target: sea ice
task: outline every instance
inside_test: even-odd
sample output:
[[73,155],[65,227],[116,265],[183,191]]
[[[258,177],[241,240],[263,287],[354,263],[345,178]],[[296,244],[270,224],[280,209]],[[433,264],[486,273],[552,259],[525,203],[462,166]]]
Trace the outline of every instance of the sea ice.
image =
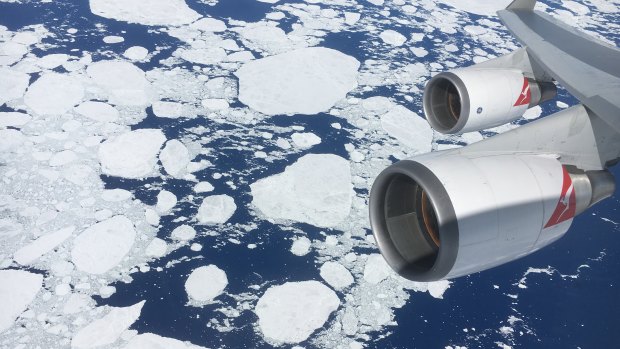
[[149,333],[145,333],[133,337],[122,349],[206,349],[206,348],[177,340],[172,338],[164,337],[155,334]]
[[161,130],[155,129],[140,129],[128,132],[107,140],[99,147],[99,158],[103,173],[108,175],[129,178],[141,178],[155,175],[157,163],[157,155],[161,147],[166,139]]
[[87,101],[74,108],[74,111],[81,115],[93,120],[101,122],[112,122],[116,121],[119,117],[119,113],[117,109],[110,105],[106,103],[95,101]]
[[69,76],[55,73],[48,73],[43,75],[30,86],[24,96],[24,103],[35,112],[42,115],[53,115],[62,114],[69,110],[81,101],[84,96],[84,89],[81,83],[77,80]]
[[393,30],[385,30],[380,34],[380,38],[386,43],[390,45],[397,46],[402,46],[406,41],[407,40],[405,36]]
[[21,248],[14,254],[13,259],[18,263],[22,265],[28,265],[37,260],[37,259],[61,244],[67,239],[68,239],[75,230],[75,227],[70,226],[45,235],[44,235],[25,246]]
[[163,166],[167,173],[176,178],[182,177],[186,173],[186,169],[191,159],[188,150],[183,143],[177,140],[169,140],[159,155],[159,158]]
[[126,57],[131,60],[138,61],[144,60],[148,55],[149,51],[145,48],[141,46],[133,46],[129,48],[122,54]]
[[391,268],[380,254],[371,254],[368,258],[365,264],[363,278],[369,283],[373,284],[377,284],[385,279],[392,274]]
[[214,190],[214,187],[208,182],[204,182],[204,181],[196,184],[193,189],[196,193],[210,192]]
[[296,133],[292,134],[291,138],[293,142],[298,148],[305,149],[321,143],[321,138],[313,133],[307,132],[309,133]]
[[333,154],[310,154],[304,156],[285,169],[283,173],[259,180],[250,186],[254,205],[265,215],[269,218],[291,220],[308,223],[321,227],[333,227],[340,223],[349,215],[353,194],[349,161]]
[[381,124],[383,128],[388,134],[396,139],[403,144],[421,153],[430,152],[433,138],[433,131],[427,122],[415,113],[402,106],[397,106],[381,117]]
[[162,101],[158,101],[152,104],[152,108],[153,112],[157,117],[168,118],[178,118],[183,116],[183,104],[175,102]]
[[119,215],[93,225],[88,228],[75,239],[73,248],[71,252],[72,260],[78,269],[91,274],[103,274],[118,264],[132,248],[136,234],[133,223],[125,216]]
[[199,222],[203,224],[221,224],[226,222],[233,215],[237,208],[233,198],[227,195],[215,195],[211,196],[205,197],[199,209],[196,217]]
[[193,22],[201,16],[199,14],[188,7],[184,0],[90,0],[90,9],[93,14],[107,18],[133,23],[137,23],[145,25],[164,25],[177,26]]
[[290,250],[292,253],[298,256],[303,256],[310,252],[311,242],[307,237],[301,237],[299,238],[294,240]]
[[213,99],[209,98],[207,99],[203,99],[201,103],[204,108],[211,110],[217,111],[221,110],[225,110],[229,108],[229,103],[224,99]]
[[203,266],[193,270],[185,283],[185,289],[190,300],[196,301],[201,303],[210,302],[224,291],[228,283],[226,273],[215,265],[209,265],[207,266]]
[[15,320],[28,306],[32,302],[42,286],[43,280],[43,275],[20,270],[0,270],[0,334],[12,326]]
[[76,349],[83,348],[94,348],[112,344],[120,337],[123,332],[129,328],[139,317],[145,301],[143,301],[128,307],[112,308],[108,314],[92,322],[78,331],[73,337],[71,343],[71,347]]
[[178,227],[177,227],[173,230],[171,234],[171,238],[176,240],[183,241],[189,241],[195,238],[196,234],[196,232],[194,228],[188,225],[182,225]]
[[171,192],[166,190],[162,190],[157,196],[157,200],[156,209],[160,214],[164,214],[169,212],[177,203],[177,199],[176,195]]
[[28,86],[30,78],[28,74],[16,71],[9,68],[0,68],[0,75],[3,79],[0,79],[0,106],[4,104],[5,102],[22,97]]
[[0,112],[0,128],[13,127],[18,127],[22,126],[30,121],[31,121],[32,117],[27,114],[18,112]]
[[319,47],[311,47],[297,50],[249,62],[242,66],[235,74],[239,79],[239,100],[254,109],[267,115],[288,114],[314,114],[328,110],[338,101],[344,98],[348,92],[357,87],[357,73],[360,63],[354,58],[335,50]]
[[204,32],[221,32],[226,31],[227,27],[223,21],[217,19],[211,18],[201,18],[195,22],[190,25],[191,28],[197,29]]
[[320,274],[323,279],[331,286],[336,290],[340,290],[346,288],[354,282],[354,279],[350,272],[341,264],[337,262],[328,261],[321,266],[320,270]]
[[339,308],[340,300],[334,291],[318,281],[304,281],[302,282],[290,282],[280,285],[270,287],[259,300],[256,306],[255,311],[259,319],[259,326],[266,339],[274,344],[287,343],[298,343],[305,340],[316,330],[323,326],[331,313]]
[[468,12],[479,15],[486,16],[495,16],[497,11],[504,9],[512,0],[483,0],[473,1],[451,0],[439,0],[439,2],[446,4],[456,9]]
[[157,238],[154,238],[147,246],[144,252],[146,256],[158,258],[164,256],[166,253],[167,249],[167,245],[165,241],[161,239]]
[[150,83],[146,80],[144,71],[129,62],[121,61],[99,61],[88,66],[87,72],[93,82],[108,94],[109,102],[112,104],[124,106],[138,106],[142,107],[150,105],[155,98]]
[[107,36],[103,38],[104,43],[110,44],[114,44],[124,42],[125,39],[123,37],[117,36]]

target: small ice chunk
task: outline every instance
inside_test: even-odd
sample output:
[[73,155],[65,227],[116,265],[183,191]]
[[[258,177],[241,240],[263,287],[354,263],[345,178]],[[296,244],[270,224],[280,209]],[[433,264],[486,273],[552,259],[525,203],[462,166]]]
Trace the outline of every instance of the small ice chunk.
[[22,126],[31,121],[32,117],[28,114],[17,112],[0,112],[0,128],[13,127],[18,127]]
[[429,124],[423,119],[415,113],[404,107],[399,105],[392,109],[381,117],[381,124],[383,128],[388,134],[396,139],[403,144],[421,153],[426,153],[431,151],[433,136],[433,132]]
[[309,133],[294,133],[291,137],[294,144],[301,149],[305,149],[321,143],[321,138],[313,133],[307,132]]
[[42,286],[43,282],[43,275],[20,270],[0,270],[0,333],[10,328],[13,324],[15,320],[28,306],[32,302]]
[[196,232],[194,228],[188,225],[182,225],[178,227],[177,227],[173,230],[171,234],[171,238],[176,240],[183,241],[189,241],[195,238],[196,234]]
[[291,145],[286,139],[280,138],[276,141],[276,145],[282,149],[286,150],[291,148]]
[[140,129],[128,132],[107,140],[99,147],[99,158],[103,173],[108,175],[129,178],[140,178],[152,176],[156,173],[157,155],[161,147],[166,140],[161,130],[157,129]]
[[21,98],[28,87],[30,78],[28,74],[16,71],[9,68],[0,68],[0,76],[2,77],[0,80],[0,106],[6,102],[14,99]]
[[199,209],[196,217],[201,224],[221,224],[227,222],[234,213],[237,208],[233,198],[227,195],[216,195],[205,197]]
[[199,14],[187,6],[184,0],[90,0],[90,9],[93,14],[103,17],[132,23],[136,23],[145,25],[166,26],[178,26],[191,23],[200,18]]
[[339,308],[340,300],[334,291],[318,281],[305,281],[301,282],[290,282],[280,285],[270,287],[258,301],[255,310],[259,320],[259,327],[266,339],[274,344],[289,343],[298,343],[304,341],[316,330],[323,326],[332,312]]
[[203,347],[194,345],[190,343],[183,342],[179,340],[171,338],[163,337],[155,334],[149,333],[145,333],[138,335],[134,336],[122,349],[208,349]]
[[94,348],[112,344],[120,337],[123,332],[129,328],[139,317],[145,300],[128,307],[111,308],[110,312],[101,318],[92,322],[78,331],[73,337],[71,341],[71,347],[76,349],[85,348]]
[[229,108],[229,103],[224,99],[206,99],[202,100],[202,106],[207,109],[217,111],[221,110],[225,110]]
[[158,258],[164,256],[166,253],[167,249],[167,245],[165,241],[161,239],[157,238],[154,238],[147,246],[144,252],[146,256]]
[[35,112],[42,115],[56,115],[65,113],[72,108],[82,100],[84,96],[84,89],[81,83],[76,79],[69,76],[55,73],[48,73],[43,75],[32,84],[28,89],[24,97],[25,104]]
[[319,47],[311,47],[297,50],[248,62],[239,69],[235,74],[239,79],[239,100],[243,103],[260,112],[268,115],[287,114],[303,114],[310,115],[329,110],[337,101],[344,99],[347,93],[357,87],[357,73],[360,63],[354,58],[335,50]]
[[137,61],[141,61],[145,59],[148,55],[149,51],[145,48],[141,46],[133,46],[129,48],[122,54],[126,57],[131,60]]
[[380,254],[373,254],[368,257],[365,265],[364,272],[364,278],[368,283],[373,284],[377,284],[385,279],[392,274],[391,268]]
[[22,265],[28,265],[35,261],[42,256],[61,244],[67,239],[68,239],[75,230],[75,226],[69,226],[51,233],[44,235],[18,250],[14,255],[13,259],[18,263]]
[[385,30],[380,34],[380,38],[386,43],[390,45],[397,46],[401,46],[406,42],[407,38],[403,35],[393,30]]
[[193,189],[196,193],[199,193],[210,192],[214,190],[214,187],[208,182],[202,181],[195,185]]
[[205,32],[222,32],[227,30],[226,24],[222,21],[217,19],[211,18],[202,18],[197,21],[191,24],[190,27]]
[[284,170],[284,172],[258,181],[250,185],[253,198],[253,204],[265,215],[269,218],[291,220],[312,224],[321,227],[333,227],[344,221],[349,214],[351,208],[353,193],[353,188],[349,161],[333,154],[310,154],[304,156]]
[[181,117],[184,113],[183,108],[183,104],[175,102],[159,101],[153,103],[152,108],[154,114],[158,117],[167,118],[171,118],[175,119]]
[[526,110],[526,111],[523,116],[525,119],[530,120],[536,119],[540,117],[542,114],[542,109],[540,106],[536,106]]
[[306,237],[300,237],[294,241],[290,249],[292,253],[298,256],[303,256],[309,253],[311,245],[311,241]]
[[353,25],[358,22],[361,17],[360,13],[346,12],[344,13],[345,17],[345,23],[349,25]]
[[119,113],[117,109],[107,103],[95,101],[87,101],[74,108],[75,112],[88,118],[100,122],[112,122],[116,121],[119,117]]
[[156,208],[159,213],[164,214],[169,212],[177,203],[177,197],[171,192],[166,190],[162,190],[157,196],[157,201]]
[[93,225],[88,228],[75,239],[73,248],[71,252],[72,260],[78,269],[91,274],[102,274],[114,267],[121,261],[130,250],[133,245],[136,234],[133,224],[126,216],[119,215]]
[[415,56],[420,57],[424,57],[428,55],[428,51],[422,47],[411,47],[410,50]]
[[113,202],[118,202],[128,200],[132,196],[131,192],[128,191],[123,189],[112,189],[108,190],[104,190],[101,195],[101,197],[104,201]]
[[185,289],[190,300],[205,303],[210,302],[222,293],[228,284],[226,273],[215,265],[209,265],[200,267],[192,271],[185,283]]
[[104,43],[110,44],[114,44],[124,42],[125,39],[123,37],[117,36],[107,36],[103,38]]
[[168,141],[159,156],[159,158],[166,172],[176,178],[182,177],[186,173],[186,169],[191,159],[190,158],[189,151],[183,143],[175,139]]
[[345,288],[352,284],[354,281],[353,277],[349,271],[341,264],[337,262],[328,261],[321,266],[320,270],[320,274],[323,279],[331,286],[336,290],[340,290]]

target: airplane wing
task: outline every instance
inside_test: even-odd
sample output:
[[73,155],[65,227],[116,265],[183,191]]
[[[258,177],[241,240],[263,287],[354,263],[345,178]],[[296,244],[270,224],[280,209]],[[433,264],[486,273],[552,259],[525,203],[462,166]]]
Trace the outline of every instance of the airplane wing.
[[537,0],[515,0],[504,10],[498,12],[499,17],[524,47],[509,54],[467,67],[453,69],[433,76],[426,85],[423,99],[424,113],[429,124],[439,133],[452,134],[480,131],[516,121],[530,108],[553,99],[557,92],[554,79],[583,103],[464,147],[420,155],[394,163],[379,174],[373,184],[369,201],[370,220],[377,245],[388,264],[403,277],[416,281],[430,281],[457,277],[485,270],[530,254],[562,237],[570,228],[573,218],[614,193],[617,182],[607,169],[620,161],[620,50],[581,33],[543,13],[533,11]]
[[498,12],[499,18],[520,43],[525,46],[530,58],[535,60],[549,74],[592,111],[618,132],[620,132],[620,60],[620,49],[609,45],[586,35],[544,13],[533,10],[536,1],[528,0],[516,0],[504,10]]

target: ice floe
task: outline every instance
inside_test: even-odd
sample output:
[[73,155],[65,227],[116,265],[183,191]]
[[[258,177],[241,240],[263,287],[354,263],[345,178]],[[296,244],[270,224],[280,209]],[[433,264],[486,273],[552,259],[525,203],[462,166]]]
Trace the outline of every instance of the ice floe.
[[319,47],[301,49],[253,61],[245,64],[235,74],[239,79],[239,100],[259,112],[269,115],[286,114],[315,114],[327,110],[357,86],[357,72],[360,63],[354,58],[335,50]]
[[171,338],[165,337],[150,333],[146,333],[144,334],[136,335],[122,348],[125,349],[207,349],[200,346],[192,345],[191,343],[187,343]]
[[13,259],[18,263],[22,265],[28,265],[35,261],[42,256],[61,244],[70,237],[75,230],[76,227],[70,226],[51,233],[45,234],[27,245],[21,248],[14,254]]
[[92,322],[81,329],[74,335],[71,341],[71,347],[76,349],[87,348],[94,348],[112,344],[116,342],[125,330],[127,330],[139,317],[145,301],[140,302],[128,307],[113,308],[103,317]]
[[233,198],[227,195],[214,195],[205,197],[198,210],[196,218],[201,224],[221,224],[227,222],[234,213],[237,208]]
[[228,284],[226,273],[215,265],[210,265],[197,268],[192,271],[185,283],[185,289],[190,300],[200,303],[207,303],[211,301],[222,293]]
[[285,169],[283,173],[259,180],[251,185],[253,199],[252,203],[267,217],[277,219],[292,220],[311,224],[322,227],[332,227],[337,225],[347,217],[351,208],[353,192],[352,188],[350,166],[348,161],[338,156],[330,154],[309,154],[299,159],[293,164]]
[[15,320],[29,305],[32,302],[42,286],[43,280],[43,275],[19,270],[0,270],[0,334],[12,326]]
[[189,241],[195,238],[196,234],[196,232],[194,228],[188,225],[182,225],[178,227],[177,227],[173,230],[171,234],[171,238],[176,240],[183,241]]
[[175,102],[162,101],[158,101],[152,104],[152,109],[154,114],[158,117],[166,118],[170,118],[174,119],[183,116],[184,112],[183,104]]
[[95,101],[87,101],[74,108],[74,111],[81,115],[93,120],[101,122],[113,122],[119,119],[119,113],[117,109],[110,105],[106,103]]
[[117,20],[148,25],[165,25],[176,26],[184,24],[188,24],[201,17],[199,14],[188,7],[184,0],[90,0],[90,8],[93,14],[104,17]]
[[473,2],[468,1],[452,0],[439,0],[440,3],[446,4],[456,9],[472,13],[479,15],[488,16],[494,16],[497,11],[505,9],[508,4],[510,4],[511,0],[480,0]]
[[87,72],[92,81],[105,92],[111,104],[125,106],[147,106],[151,104],[155,97],[150,83],[146,80],[144,71],[131,63],[123,61],[99,61],[88,66]]
[[290,250],[295,255],[299,256],[303,256],[309,253],[311,246],[311,241],[306,237],[301,237],[299,238],[294,240]]
[[303,149],[309,148],[313,146],[321,143],[321,138],[313,133],[295,133],[290,137],[295,145],[300,148]]
[[159,158],[166,172],[170,175],[177,178],[185,174],[187,166],[191,160],[188,149],[186,147],[183,143],[177,140],[169,140],[160,153]]
[[407,38],[403,35],[396,31],[392,30],[385,30],[380,34],[380,38],[386,43],[393,46],[401,46],[406,42]]
[[346,288],[354,282],[354,279],[350,272],[341,264],[337,262],[328,261],[321,266],[320,270],[320,274],[323,279],[331,286],[336,290],[340,290]]
[[289,343],[298,343],[305,340],[316,330],[323,326],[331,313],[339,307],[340,301],[335,292],[320,282],[314,281],[305,281],[301,282],[292,282],[270,287],[259,300],[254,310],[259,319],[258,325],[266,340],[274,344]]
[[89,227],[76,238],[71,253],[72,261],[79,270],[93,274],[103,274],[120,263],[133,246],[136,233],[134,226],[131,220],[124,216],[118,215],[101,222],[95,224]]
[[65,113],[79,103],[84,96],[84,89],[81,83],[76,79],[69,76],[55,73],[48,73],[43,75],[30,86],[24,96],[24,101],[28,107],[38,114],[45,115],[57,115]]
[[126,57],[131,60],[140,61],[146,59],[148,55],[149,51],[145,48],[141,46],[133,46],[129,48],[122,54]]
[[162,190],[157,196],[157,202],[156,207],[157,211],[161,214],[165,214],[169,212],[177,203],[177,198],[175,194],[171,192],[166,190]]
[[2,79],[0,79],[0,106],[6,102],[14,99],[21,98],[26,90],[29,84],[30,77],[28,74],[16,71],[12,69],[0,67],[0,76],[2,76]]
[[0,128],[13,127],[19,127],[29,122],[33,118],[29,115],[24,113],[16,112],[0,112]]
[[165,137],[161,131],[157,129],[138,129],[140,130],[131,131],[107,140],[99,147],[99,159],[101,164],[102,172],[108,175],[129,178],[141,178],[156,175],[157,157],[161,147],[165,141]]
[[401,143],[422,153],[431,151],[431,145],[433,138],[433,131],[427,122],[415,113],[402,106],[397,106],[381,117],[381,124],[384,130],[391,136],[395,138]]

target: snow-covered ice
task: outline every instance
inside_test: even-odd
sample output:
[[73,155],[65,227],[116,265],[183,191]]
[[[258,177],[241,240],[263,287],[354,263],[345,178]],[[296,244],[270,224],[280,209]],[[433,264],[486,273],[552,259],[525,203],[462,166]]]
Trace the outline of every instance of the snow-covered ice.
[[140,61],[145,59],[148,56],[149,50],[141,46],[133,46],[129,48],[122,54],[126,57],[131,60]]
[[299,221],[322,227],[334,227],[344,220],[348,215],[351,207],[353,192],[352,188],[350,166],[348,161],[338,156],[330,154],[310,154],[304,156],[285,169],[283,173],[259,180],[251,185],[253,204],[265,215],[270,218]]
[[341,264],[337,262],[329,261],[321,266],[320,270],[320,274],[323,279],[331,286],[336,290],[340,290],[346,288],[354,282],[354,279],[350,272]]
[[237,208],[233,198],[227,195],[214,195],[206,197],[205,198],[200,206],[196,217],[199,222],[203,224],[221,224],[227,222],[234,213]]
[[189,299],[201,303],[206,303],[211,301],[222,293],[228,284],[228,279],[225,272],[213,264],[194,269],[185,283],[185,289],[188,295]]
[[510,4],[511,0],[483,0],[473,1],[451,0],[439,0],[439,2],[446,4],[456,9],[472,13],[479,15],[488,16],[494,16],[497,11],[505,9],[508,4]]
[[167,245],[165,241],[161,239],[157,238],[154,238],[147,246],[144,252],[146,256],[158,258],[163,256],[166,254],[167,250]]
[[388,134],[396,139],[403,144],[421,153],[430,152],[433,138],[433,132],[429,124],[417,114],[402,106],[397,106],[381,117],[381,124],[383,128]]
[[209,192],[213,191],[214,189],[213,185],[212,185],[208,182],[203,181],[196,184],[193,189],[196,193],[200,193]]
[[394,46],[401,46],[406,42],[407,38],[403,35],[396,31],[392,30],[385,30],[380,34],[380,38],[387,44]]
[[103,317],[92,322],[81,329],[74,335],[71,341],[71,347],[76,349],[85,348],[94,348],[112,344],[117,341],[123,332],[129,328],[139,317],[145,301],[143,301],[128,307],[123,307],[113,308]]
[[16,71],[9,68],[0,67],[0,75],[3,79],[0,79],[0,106],[6,102],[14,99],[21,98],[26,90],[29,84],[30,76],[25,73]]
[[93,14],[107,18],[146,25],[167,25],[176,26],[184,24],[188,24],[201,17],[199,14],[188,7],[184,0],[90,0],[90,8]]
[[226,24],[222,21],[217,19],[211,18],[201,18],[195,22],[190,25],[191,28],[197,29],[204,32],[224,32],[227,28]]
[[180,177],[185,174],[187,166],[191,160],[188,150],[184,144],[175,139],[167,142],[165,146],[160,153],[159,158],[166,172],[170,175],[176,178]]
[[365,265],[364,270],[363,276],[365,281],[372,284],[377,284],[385,279],[394,273],[383,257],[379,254],[373,254],[368,257]]
[[32,120],[31,116],[27,114],[18,112],[0,112],[0,128],[13,127],[18,127],[22,126]]
[[92,81],[104,91],[107,93],[110,103],[115,105],[128,106],[139,106],[143,107],[151,104],[155,98],[154,93],[150,84],[146,79],[144,71],[131,63],[123,61],[99,61],[88,66],[87,72]]
[[150,333],[145,333],[134,336],[122,349],[206,349],[206,348],[181,341],[176,339],[165,337]]
[[32,302],[42,286],[43,280],[43,275],[19,270],[0,270],[0,334],[12,326],[15,320],[28,306]]
[[99,159],[101,164],[102,172],[108,175],[129,178],[141,178],[156,175],[157,155],[166,139],[161,130],[157,129],[141,129],[133,131],[127,132],[116,137],[109,139],[102,144],[99,149]]
[[298,148],[305,149],[321,143],[321,138],[313,133],[308,132],[306,133],[298,133],[300,132],[292,134],[291,138],[293,142]]
[[152,108],[153,112],[157,117],[168,118],[178,118],[184,115],[184,111],[183,104],[175,102],[162,101],[158,101],[152,104]]
[[125,39],[123,37],[119,36],[107,36],[103,38],[104,43],[110,44],[114,44],[124,42]]
[[119,264],[124,257],[132,248],[136,234],[134,226],[131,220],[124,216],[118,215],[93,225],[88,228],[75,239],[71,254],[73,262],[78,269],[91,274],[102,274]]
[[61,244],[70,237],[75,230],[75,227],[69,226],[51,233],[45,234],[27,245],[21,248],[14,254],[13,259],[18,263],[22,265],[28,265],[35,261],[42,256]]
[[162,190],[157,196],[156,210],[161,214],[168,213],[177,203],[177,199],[176,195],[171,192],[166,190]]
[[48,73],[43,75],[30,86],[24,96],[24,101],[28,107],[38,114],[45,115],[57,115],[65,113],[79,103],[84,96],[84,89],[81,83],[76,79],[66,75],[54,73]]
[[311,241],[306,237],[301,237],[294,240],[290,250],[295,255],[299,256],[303,256],[309,253],[311,246]]
[[259,300],[255,308],[255,312],[259,319],[259,327],[266,340],[274,344],[287,343],[298,343],[304,341],[315,331],[323,326],[331,313],[339,308],[340,300],[333,290],[318,281],[304,281],[302,282],[290,282],[280,285],[270,287]]
[[194,228],[188,225],[182,225],[178,227],[177,227],[172,231],[171,236],[172,239],[182,241],[189,241],[195,238],[196,234],[196,232]]
[[110,105],[106,103],[95,101],[87,101],[74,108],[74,111],[81,115],[93,120],[101,122],[112,122],[116,121],[119,117],[119,113],[117,109]]
[[328,110],[338,101],[344,98],[348,92],[357,87],[357,73],[360,63],[354,58],[332,49],[317,47],[301,49],[249,62],[242,66],[235,74],[239,79],[239,100],[254,109],[267,115],[288,114],[314,114]]

